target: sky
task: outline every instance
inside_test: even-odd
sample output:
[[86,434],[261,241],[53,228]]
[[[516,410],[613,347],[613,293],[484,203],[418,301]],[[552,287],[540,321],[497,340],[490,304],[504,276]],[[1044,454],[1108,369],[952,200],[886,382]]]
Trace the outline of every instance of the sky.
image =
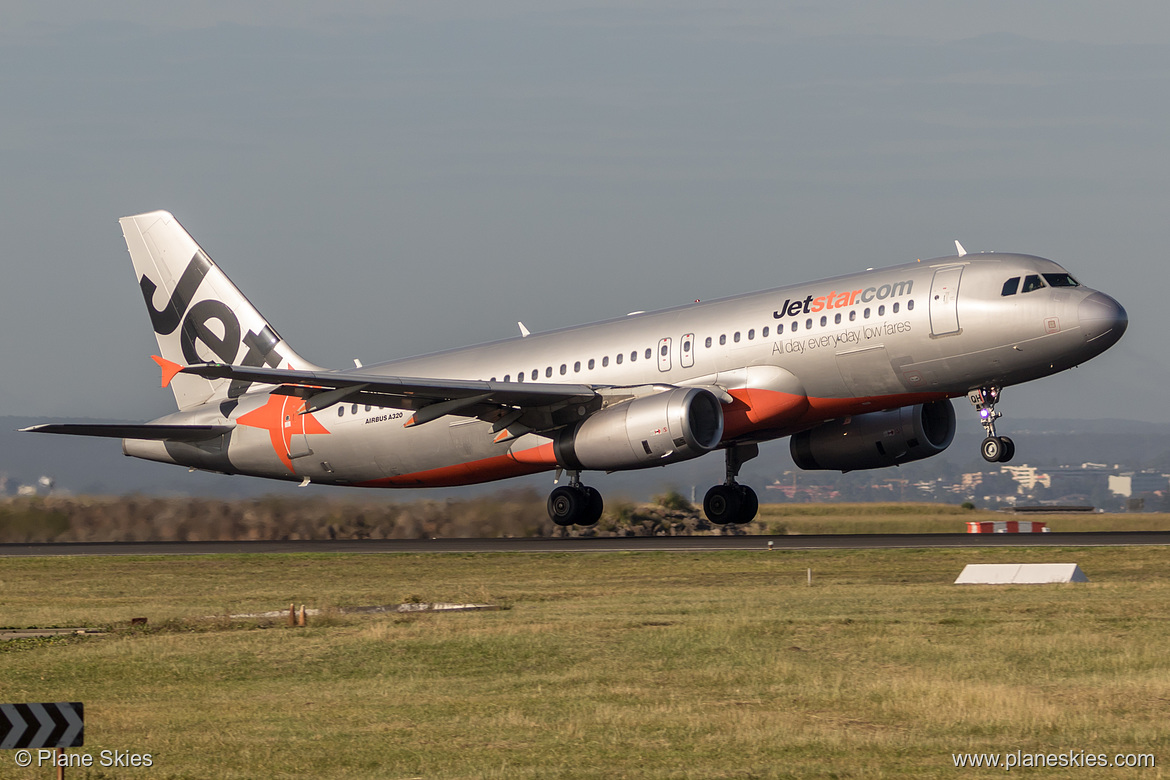
[[[190,2],[7,2],[0,22],[0,357],[5,414],[146,420],[174,410],[149,356],[157,350],[116,219],[154,209],[170,209],[300,355],[323,366],[365,364],[516,335],[518,319],[536,331],[952,253],[956,238],[969,250],[1017,251],[1049,257],[1128,308],[1130,331],[1112,351],[1070,372],[1005,391],[999,410],[1010,417],[1170,419],[1166,349],[1166,227],[1170,206],[1170,5],[1163,2],[754,2]],[[974,426],[974,412],[959,401],[960,420]]]

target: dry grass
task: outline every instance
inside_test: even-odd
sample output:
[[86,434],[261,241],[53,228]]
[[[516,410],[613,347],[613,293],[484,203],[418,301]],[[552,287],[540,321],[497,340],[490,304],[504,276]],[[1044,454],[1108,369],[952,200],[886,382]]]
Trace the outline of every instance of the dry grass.
[[[1165,708],[1170,698],[1170,622],[1162,615],[1170,587],[1164,549],[976,550],[545,555],[227,556],[184,558],[2,559],[5,624],[70,623],[90,615],[115,629],[109,636],[0,647],[0,697],[5,701],[84,700],[89,752],[105,747],[154,753],[154,768],[118,772],[117,777],[315,777],[572,778],[925,777],[952,775],[952,752],[1091,749],[1103,752],[1166,752]],[[293,600],[321,606],[387,603],[410,595],[429,601],[492,598],[512,607],[493,613],[333,618],[302,629],[204,620],[206,614],[281,608]],[[1070,586],[957,587],[949,584],[967,562],[1077,561],[1094,582]],[[125,630],[124,620],[139,614],[151,617],[148,630]],[[19,776],[3,755],[0,777]],[[1095,777],[1133,776],[1112,770],[1095,770]],[[806,568],[813,568],[814,587],[804,585]]]

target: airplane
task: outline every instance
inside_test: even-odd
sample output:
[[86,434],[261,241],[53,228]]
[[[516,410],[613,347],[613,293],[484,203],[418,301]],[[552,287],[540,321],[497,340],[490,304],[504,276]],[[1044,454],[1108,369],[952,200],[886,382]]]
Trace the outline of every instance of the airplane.
[[329,371],[295,353],[168,211],[156,211],[123,218],[121,226],[160,351],[161,386],[171,388],[179,411],[144,424],[45,424],[27,431],[121,438],[124,455],[208,471],[330,485],[394,488],[466,485],[555,470],[558,484],[547,500],[549,516],[559,526],[596,524],[605,506],[598,490],[581,483],[582,472],[631,470],[663,466],[723,450],[726,478],[706,493],[703,511],[713,524],[748,523],[759,510],[756,492],[736,480],[743,463],[759,455],[759,443],[788,436],[793,461],[803,469],[855,470],[894,466],[939,454],[951,444],[957,426],[951,398],[968,397],[985,431],[980,454],[991,463],[1011,460],[1015,443],[995,431],[1002,388],[1067,370],[1103,352],[1119,340],[1128,326],[1127,312],[1115,299],[1082,284],[1050,259],[1011,253],[967,253],[956,240],[958,254],[540,333],[523,327],[519,337],[368,366]]

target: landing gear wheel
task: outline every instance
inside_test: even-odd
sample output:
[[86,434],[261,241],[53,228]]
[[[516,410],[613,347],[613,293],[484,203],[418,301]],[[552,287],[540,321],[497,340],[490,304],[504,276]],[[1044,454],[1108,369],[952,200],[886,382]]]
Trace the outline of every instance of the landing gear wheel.
[[581,490],[586,495],[586,506],[583,518],[579,522],[579,524],[590,526],[595,525],[600,519],[604,509],[604,501],[599,491],[592,487],[586,486],[581,486]]
[[587,513],[589,506],[589,499],[585,492],[573,486],[559,486],[552,491],[547,502],[548,513],[553,522],[560,526],[570,526],[582,522]]
[[738,489],[741,486],[721,484],[713,487],[708,491],[704,499],[704,513],[710,522],[719,525],[738,522],[738,517],[741,513],[743,498]]
[[992,436],[985,439],[981,446],[981,454],[986,461],[1003,463],[1011,460],[1015,453],[1015,446],[1013,441],[1007,437]]
[[757,494],[750,486],[736,484],[736,489],[739,494],[741,505],[738,518],[733,522],[744,524],[751,522],[758,513],[759,504]]
[[598,523],[604,508],[602,495],[593,487],[569,484],[555,488],[551,493],[547,502],[548,513],[553,522],[560,526],[582,525],[589,526]]

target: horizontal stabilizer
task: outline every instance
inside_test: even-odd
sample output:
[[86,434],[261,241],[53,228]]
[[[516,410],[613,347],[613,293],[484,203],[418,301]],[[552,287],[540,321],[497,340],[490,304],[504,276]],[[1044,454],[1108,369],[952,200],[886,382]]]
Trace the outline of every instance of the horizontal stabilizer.
[[184,441],[189,442],[210,439],[233,430],[233,426],[207,425],[161,425],[139,424],[44,424],[21,429],[22,432],[33,432],[130,439]]

